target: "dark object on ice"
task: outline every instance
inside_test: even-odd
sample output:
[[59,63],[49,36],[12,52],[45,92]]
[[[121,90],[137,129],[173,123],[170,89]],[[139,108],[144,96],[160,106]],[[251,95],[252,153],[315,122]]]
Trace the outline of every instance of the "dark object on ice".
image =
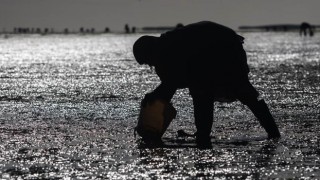
[[177,133],[178,133],[178,137],[194,137],[197,135],[193,134],[187,133],[183,130],[178,130]]
[[238,35],[231,29],[222,25],[211,22],[205,21],[187,25],[162,34],[160,37],[150,36],[142,36],[134,43],[133,52],[136,59],[139,64],[146,64],[150,66],[154,66],[157,74],[160,77],[161,83],[153,92],[149,93],[144,97],[146,101],[154,99],[163,99],[169,103],[178,88],[188,88],[193,99],[195,123],[197,129],[196,136],[196,141],[201,145],[207,143],[210,135],[213,122],[213,101],[228,102],[239,100],[250,108],[267,132],[270,138],[281,137],[277,126],[264,101],[258,101],[259,94],[249,81],[248,77],[249,69],[247,62],[246,54],[242,46],[244,38]]
[[187,133],[183,130],[178,130],[177,133],[178,133],[178,137],[196,137],[196,143],[198,148],[203,149],[208,149],[212,148],[211,137],[209,136],[203,137],[197,136],[197,133],[192,134],[188,133]]
[[147,101],[148,98],[144,98],[141,103],[141,107],[139,116],[138,120],[138,124],[135,130],[143,139],[146,142],[160,142],[163,135],[173,119],[176,117],[176,111],[172,104],[167,101],[159,99],[156,99]]
[[302,24],[301,22],[300,29],[300,37],[301,35],[308,36],[306,35],[313,36],[314,34],[313,27],[308,23],[307,22],[303,22]]

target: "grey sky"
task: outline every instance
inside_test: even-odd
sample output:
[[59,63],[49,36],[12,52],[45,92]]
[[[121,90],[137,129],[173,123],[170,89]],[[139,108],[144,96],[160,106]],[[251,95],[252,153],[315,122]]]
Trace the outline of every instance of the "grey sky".
[[307,21],[314,24],[320,24],[320,0],[0,0],[0,29],[10,30],[14,27],[45,27],[59,29],[67,28],[77,30],[81,27],[101,29],[108,27],[112,30],[122,30],[125,23],[135,27],[165,25],[175,25],[180,22],[184,24],[202,20],[209,20],[221,23],[236,29],[240,25],[256,25],[265,24],[294,23],[298,24],[303,21]]

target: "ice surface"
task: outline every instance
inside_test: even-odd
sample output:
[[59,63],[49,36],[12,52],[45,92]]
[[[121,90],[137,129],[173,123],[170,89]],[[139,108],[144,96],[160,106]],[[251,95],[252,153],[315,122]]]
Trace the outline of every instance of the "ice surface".
[[313,38],[301,37],[296,33],[268,33],[255,32],[240,34],[246,38],[245,46],[248,56],[248,62],[251,69],[250,78],[268,104],[279,125],[282,137],[279,141],[265,140],[266,135],[250,111],[238,102],[229,104],[215,103],[213,135],[213,148],[205,150],[196,148],[193,138],[181,139],[176,137],[177,130],[183,129],[189,132],[194,132],[192,103],[187,90],[179,90],[174,97],[173,103],[178,112],[177,118],[171,124],[164,136],[165,146],[157,148],[149,148],[142,145],[133,135],[133,129],[136,125],[140,101],[144,94],[150,91],[158,85],[159,79],[148,66],[139,66],[134,60],[131,50],[132,44],[141,35],[54,35],[40,36],[30,35],[26,36],[18,35],[7,38],[0,37],[0,173],[3,179],[19,178],[24,179],[46,178],[51,179],[66,179],[70,178],[87,179],[140,179],[144,178],[193,179],[199,177],[205,177],[222,179],[301,178],[320,178],[320,149],[319,145],[320,115],[320,35],[316,34]]

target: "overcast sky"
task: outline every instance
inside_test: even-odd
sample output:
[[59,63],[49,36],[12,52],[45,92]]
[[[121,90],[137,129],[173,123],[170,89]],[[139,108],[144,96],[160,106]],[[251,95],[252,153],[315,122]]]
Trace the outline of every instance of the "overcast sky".
[[136,27],[161,25],[166,26],[175,25],[178,23],[186,24],[202,20],[207,20],[214,21],[229,26],[235,30],[241,25],[255,25],[268,24],[291,23],[299,24],[303,21],[307,21],[313,24],[320,24],[320,0],[0,0],[0,30],[12,30],[13,27],[45,27],[59,29],[67,28],[77,30],[81,27],[101,29],[108,27],[115,32],[123,29],[125,23]]

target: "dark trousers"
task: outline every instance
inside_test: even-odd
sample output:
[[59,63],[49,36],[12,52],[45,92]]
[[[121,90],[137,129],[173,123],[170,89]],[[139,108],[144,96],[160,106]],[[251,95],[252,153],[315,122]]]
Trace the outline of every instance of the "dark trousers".
[[[194,91],[190,90],[191,95],[193,99],[194,111],[195,123],[197,130],[196,134],[197,138],[206,138],[210,136],[211,130],[213,124],[214,102],[214,97],[205,91]],[[260,123],[262,127],[266,130],[269,138],[280,138],[280,133],[274,119],[271,114],[264,100],[257,100],[258,94],[253,92],[254,93],[236,93],[236,98],[243,104],[249,107],[249,108],[256,117]]]
[[[196,88],[189,88],[193,101],[194,111],[195,123],[197,130],[197,136],[206,137],[210,136],[211,131],[213,123],[214,113],[214,89],[212,88],[196,86]],[[239,90],[234,90],[231,99],[237,99],[242,103],[248,106],[250,109],[257,104],[258,101],[257,98],[259,94],[255,89],[250,83],[249,81],[245,81]]]
[[214,98],[213,97],[207,88],[203,88],[197,87],[196,89],[190,88],[189,89],[193,100],[194,112],[195,123],[197,131],[196,135],[198,136],[196,137],[209,137],[210,135],[213,123],[214,102]]

